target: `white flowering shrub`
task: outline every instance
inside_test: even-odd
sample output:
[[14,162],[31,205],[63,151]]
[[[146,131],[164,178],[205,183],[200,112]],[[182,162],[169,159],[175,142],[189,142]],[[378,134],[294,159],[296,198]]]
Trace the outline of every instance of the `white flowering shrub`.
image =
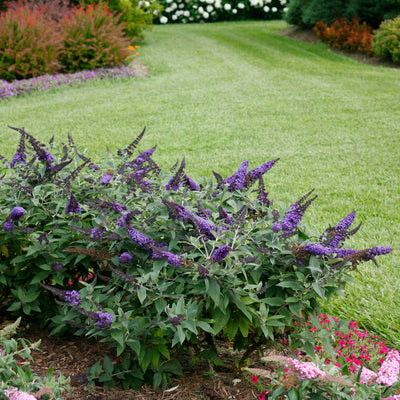
[[207,22],[253,19],[280,19],[287,10],[287,6],[288,0],[235,0],[231,1],[223,0],[160,0],[159,3],[165,8],[155,21],[163,24],[170,23]]

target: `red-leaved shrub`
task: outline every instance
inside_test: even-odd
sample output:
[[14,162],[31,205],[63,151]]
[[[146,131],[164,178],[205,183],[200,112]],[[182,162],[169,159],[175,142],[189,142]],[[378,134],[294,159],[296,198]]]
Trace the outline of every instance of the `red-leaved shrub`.
[[9,9],[0,13],[0,79],[11,81],[18,79],[31,78],[37,76],[56,73],[60,67],[58,60],[59,55],[63,45],[63,34],[58,28],[57,23],[49,19],[44,12],[44,8],[27,5],[20,0],[17,7]]
[[371,48],[372,32],[372,27],[368,26],[365,22],[361,23],[356,19],[349,20],[342,18],[337,20],[329,26],[325,22],[320,21],[315,25],[313,29],[319,39],[326,43],[331,47],[353,52],[373,55],[373,52]]
[[119,15],[110,12],[106,6],[100,3],[96,5],[92,4],[85,7],[74,7],[69,16],[65,16],[60,22],[61,28],[65,35],[64,44],[64,48],[60,55],[59,59],[65,72],[74,72],[112,66],[119,66],[130,54],[129,48],[130,40],[124,36],[123,28],[123,24],[119,23]]

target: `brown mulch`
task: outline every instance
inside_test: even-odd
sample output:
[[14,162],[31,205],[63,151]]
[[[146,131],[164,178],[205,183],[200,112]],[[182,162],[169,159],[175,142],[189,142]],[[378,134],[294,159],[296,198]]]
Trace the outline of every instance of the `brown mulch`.
[[[364,54],[352,53],[337,49],[329,48],[328,51],[348,57],[353,59],[360,63],[361,63],[373,66],[380,66],[382,67],[399,69],[400,65],[392,62],[391,60],[381,57],[375,57],[369,56]],[[277,32],[275,33],[277,34],[289,37],[307,43],[316,44],[319,40],[316,36],[312,29],[303,29],[297,26],[293,26]]]
[[[40,328],[34,322],[18,329],[18,335],[33,343],[41,339],[40,349],[31,352],[35,362],[31,366],[32,372],[44,377],[48,369],[52,366],[55,376],[58,376],[58,371],[71,380],[71,394],[64,392],[63,399],[68,400],[160,400],[249,400],[257,399],[259,394],[254,386],[249,383],[243,375],[224,369],[211,371],[210,367],[205,363],[197,364],[193,367],[187,360],[181,360],[183,365],[184,377],[180,379],[174,379],[165,390],[155,389],[150,385],[144,384],[140,390],[124,390],[120,387],[112,388],[107,388],[100,386],[89,387],[87,379],[87,369],[103,358],[106,353],[111,359],[115,359],[115,351],[107,345],[85,337],[67,336],[49,336],[49,330]],[[235,354],[229,355],[226,350],[223,355],[225,363],[230,357],[237,358]],[[228,360],[229,364],[233,365],[233,360]]]

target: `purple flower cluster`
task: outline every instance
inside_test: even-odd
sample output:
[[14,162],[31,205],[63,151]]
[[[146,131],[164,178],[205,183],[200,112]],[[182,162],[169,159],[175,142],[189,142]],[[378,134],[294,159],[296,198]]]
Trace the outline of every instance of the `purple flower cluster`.
[[10,214],[10,218],[14,221],[18,221],[19,220],[24,216],[26,211],[25,210],[23,207],[19,207],[19,206],[13,208]]
[[113,175],[107,172],[101,177],[100,183],[101,181],[101,184],[106,185],[110,182],[113,177]]
[[239,168],[237,172],[230,176],[226,178],[225,177],[224,183],[228,184],[228,190],[231,191],[240,190],[244,187],[246,180],[247,170],[249,162],[250,161],[246,160],[244,161],[243,161]]
[[133,260],[133,258],[131,254],[127,252],[124,252],[120,255],[119,260],[122,263],[131,263]]
[[367,254],[367,258],[371,259],[375,257],[375,256],[384,255],[389,253],[393,250],[392,249],[391,247],[377,246],[369,249],[368,250]]
[[97,312],[97,322],[98,326],[100,329],[104,329],[109,328],[113,320],[113,317],[108,313],[101,312]]
[[69,202],[68,202],[66,207],[65,214],[72,213],[81,213],[82,211],[81,207],[75,196],[71,193]]
[[70,85],[69,86],[79,85],[87,81],[91,81],[103,79],[111,79],[130,78],[136,76],[134,71],[131,67],[123,66],[118,67],[104,68],[95,70],[83,71],[70,74],[45,75],[34,78],[21,80],[10,83],[6,81],[0,80],[0,101],[13,96],[20,96],[33,91],[42,91],[57,87]]
[[156,259],[160,258],[166,260],[171,265],[173,265],[177,267],[181,267],[181,258],[177,255],[167,251],[161,250],[157,248],[154,247],[152,248],[153,252],[152,258],[156,258]]
[[250,181],[253,182],[258,179],[264,174],[271,169],[274,164],[280,159],[278,158],[279,159],[272,160],[263,164],[260,166],[250,171],[249,172]]
[[43,152],[38,158],[39,161],[44,162],[49,166],[53,162],[54,156],[48,152],[44,150]]
[[301,220],[303,215],[304,215],[304,211],[299,205],[295,203],[291,205],[291,211],[288,211],[285,215],[285,216],[281,222],[274,224],[272,229],[275,231],[284,230],[285,233],[288,233],[295,229]]
[[339,244],[344,240],[348,230],[353,222],[354,222],[356,212],[354,211],[348,215],[343,219],[331,230],[330,234],[333,235],[333,239],[329,242],[328,247],[333,248],[339,247]]
[[332,249],[327,248],[317,243],[309,243],[304,246],[304,250],[311,254],[324,256],[328,256],[332,253]]
[[[27,156],[25,153],[16,151],[15,155],[14,153],[13,159],[10,163],[10,167],[15,167],[13,166],[17,163],[22,164],[26,164],[26,160]],[[0,85],[0,89],[1,91],[1,87]]]
[[152,239],[146,235],[140,232],[133,228],[129,228],[127,229],[128,235],[131,239],[133,241],[141,247],[145,249],[146,249],[150,246],[148,245],[152,245],[156,246],[156,242]]
[[155,150],[157,146],[154,146],[154,147],[147,150],[141,153],[134,159],[133,164],[137,167],[141,165],[145,162],[151,157]]
[[183,175],[185,176],[182,179],[182,184],[187,187],[192,191],[200,191],[200,186],[192,179],[187,175]]
[[12,231],[13,231],[14,227],[14,225],[11,221],[7,221],[3,223],[3,230],[7,232]]
[[76,306],[80,304],[81,302],[81,300],[79,296],[79,292],[75,290],[71,291],[66,291],[64,295],[64,300],[68,303],[74,306]]
[[232,250],[230,246],[226,245],[222,245],[224,246],[219,247],[214,253],[212,257],[215,262],[220,262],[227,257],[227,256],[230,252]]

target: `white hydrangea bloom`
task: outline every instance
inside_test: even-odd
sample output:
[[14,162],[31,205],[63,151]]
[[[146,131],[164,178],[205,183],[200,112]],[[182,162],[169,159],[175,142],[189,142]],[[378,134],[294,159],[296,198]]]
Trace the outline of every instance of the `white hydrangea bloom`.
[[289,11],[288,10],[288,7],[286,7],[282,10],[285,12]]
[[160,19],[160,23],[165,24],[168,22],[168,18],[164,16],[163,15]]
[[267,13],[268,11],[269,13],[270,9],[268,6],[264,6],[263,10]]
[[207,12],[209,13],[213,11],[213,6],[212,5],[208,5],[206,8]]
[[246,8],[244,7],[246,6],[242,3],[238,3],[237,7],[240,9]]
[[205,19],[209,18],[209,13],[208,12],[204,12],[203,15],[203,16]]
[[178,18],[178,16],[174,14],[173,16],[172,14],[172,20],[176,21]]
[[233,9],[232,12],[233,14],[237,14],[237,9]]
[[204,10],[202,6],[198,7],[198,12],[201,14],[205,13],[204,12]]
[[287,0],[280,0],[280,4],[283,5],[285,5],[287,2]]
[[227,11],[231,10],[231,5],[229,3],[225,3],[224,5],[224,9]]
[[190,12],[187,10],[186,9],[183,13],[183,14],[185,17],[189,17],[190,16]]
[[275,7],[272,7],[271,10],[272,12],[276,12],[279,10]]

